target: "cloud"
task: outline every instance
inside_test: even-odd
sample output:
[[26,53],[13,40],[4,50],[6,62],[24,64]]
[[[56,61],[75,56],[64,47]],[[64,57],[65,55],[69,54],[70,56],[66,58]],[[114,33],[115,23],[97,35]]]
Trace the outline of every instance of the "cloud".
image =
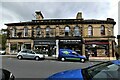
[[[21,15],[22,18],[22,15],[24,20],[29,19],[29,20],[33,17],[32,14],[34,14],[35,9],[36,10],[41,10],[44,14],[46,18],[65,18],[69,17],[70,14],[70,17],[75,16],[75,14],[79,11],[85,12],[82,14],[86,14],[87,17],[90,17],[88,16],[93,17],[97,13],[96,17],[102,15],[102,16],[106,14],[107,10],[109,9],[109,5],[108,3],[104,3],[100,2],[101,3],[95,2],[72,2],[74,3],[68,2],[7,2],[3,3],[2,7],[5,8],[10,9],[8,10],[13,11],[19,15]],[[104,14],[101,13],[105,12],[104,13]]]
[[77,11],[78,13],[79,11],[83,13],[83,18],[86,19],[106,19],[108,17],[114,18],[114,16],[109,14],[110,13],[114,10],[114,8],[111,10],[112,5],[111,2],[93,2],[95,1],[91,2],[86,0],[81,2],[78,1],[74,2],[75,1],[71,2],[57,2],[54,0],[51,1],[53,2],[47,2],[46,0],[42,2],[36,1],[24,1],[26,2],[18,0],[17,1],[9,2],[7,0],[3,0],[2,4],[1,8],[2,6],[2,12],[1,11],[0,13],[2,13],[2,18],[2,22],[0,22],[2,24],[1,28],[3,28],[4,24],[5,23],[12,22],[10,23],[14,22],[25,21],[29,21],[33,19],[35,19],[35,17],[33,15],[36,10],[41,10],[45,19],[49,19],[53,18],[51,19],[57,18],[55,19],[61,18],[61,19],[65,18],[69,19],[70,18],[76,18]]

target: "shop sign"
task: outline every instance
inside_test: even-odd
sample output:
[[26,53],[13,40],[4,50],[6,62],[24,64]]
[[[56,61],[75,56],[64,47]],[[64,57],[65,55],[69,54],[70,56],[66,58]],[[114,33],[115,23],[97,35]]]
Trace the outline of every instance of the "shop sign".
[[76,44],[81,43],[81,40],[60,40],[60,42],[66,43],[69,44],[73,44],[71,43]]
[[55,45],[55,42],[53,41],[34,41],[34,45],[41,45],[46,44],[51,45]]

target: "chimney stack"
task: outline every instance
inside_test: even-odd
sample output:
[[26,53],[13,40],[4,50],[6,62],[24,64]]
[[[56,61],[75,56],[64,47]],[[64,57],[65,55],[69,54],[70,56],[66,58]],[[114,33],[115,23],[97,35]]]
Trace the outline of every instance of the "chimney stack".
[[77,19],[82,19],[82,12],[78,12],[76,18]]
[[42,11],[35,11],[36,15],[35,13],[35,16],[37,20],[42,20],[44,18],[41,12]]

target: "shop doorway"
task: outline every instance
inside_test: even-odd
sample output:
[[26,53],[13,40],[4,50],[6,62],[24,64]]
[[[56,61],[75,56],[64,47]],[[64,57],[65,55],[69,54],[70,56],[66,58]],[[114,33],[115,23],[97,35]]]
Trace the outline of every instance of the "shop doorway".
[[40,52],[42,54],[44,54],[50,56],[55,55],[56,54],[55,50],[56,52],[55,47],[54,45],[35,45],[35,49],[33,50],[36,50]]

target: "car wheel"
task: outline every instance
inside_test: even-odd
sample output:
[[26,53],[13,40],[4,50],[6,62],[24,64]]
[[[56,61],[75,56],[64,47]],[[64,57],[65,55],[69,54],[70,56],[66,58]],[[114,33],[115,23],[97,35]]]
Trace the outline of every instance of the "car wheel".
[[85,59],[81,59],[81,62],[85,62]]
[[39,57],[35,57],[35,60],[39,61],[37,60],[41,59]]
[[22,56],[20,56],[16,57],[20,60],[22,59]]
[[61,61],[65,61],[65,58],[61,58]]

